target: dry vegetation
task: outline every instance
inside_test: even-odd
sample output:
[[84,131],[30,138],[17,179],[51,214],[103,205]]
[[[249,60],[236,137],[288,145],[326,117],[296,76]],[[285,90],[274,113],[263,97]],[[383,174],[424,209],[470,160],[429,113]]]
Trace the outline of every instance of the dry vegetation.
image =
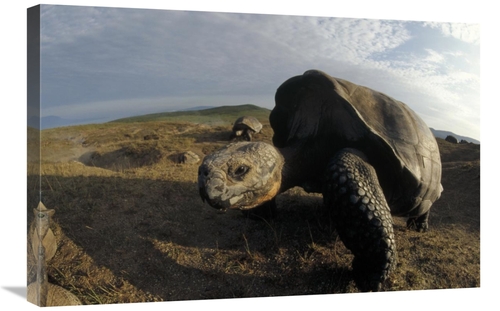
[[[222,213],[201,203],[196,185],[198,164],[181,164],[174,162],[178,153],[190,150],[202,156],[227,143],[232,124],[209,125],[180,122],[157,121],[132,123],[114,123],[70,127],[41,131],[42,167],[29,164],[28,189],[29,225],[32,208],[37,206],[38,169],[41,171],[42,200],[47,207],[56,210],[52,229],[58,240],[58,251],[48,266],[49,282],[67,288],[85,304],[95,304],[312,294],[358,292],[351,276],[351,255],[339,239],[326,212],[321,207],[322,198],[318,195],[307,195],[297,187],[281,195],[278,200],[279,213],[276,219],[256,221],[245,217],[238,211]],[[479,145],[452,144],[438,138],[443,160],[443,195],[433,208],[430,220],[431,230],[424,234],[406,230],[403,219],[395,219],[395,230],[399,259],[398,268],[385,286],[388,291],[480,287],[480,174]],[[273,133],[267,121],[263,118],[264,130],[255,139],[269,141]],[[28,283],[34,279],[35,271],[28,246]]]

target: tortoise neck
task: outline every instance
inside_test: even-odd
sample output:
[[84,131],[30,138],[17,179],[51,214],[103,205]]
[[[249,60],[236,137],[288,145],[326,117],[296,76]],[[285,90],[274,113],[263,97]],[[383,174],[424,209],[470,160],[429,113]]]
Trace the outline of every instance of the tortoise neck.
[[291,147],[278,148],[284,159],[284,164],[282,170],[282,180],[281,185],[280,192],[283,192],[287,190],[296,186],[302,186],[307,180],[311,173],[311,164],[303,154],[296,151],[301,149],[293,146]]
[[335,154],[336,146],[327,139],[324,143],[319,144],[315,141],[307,140],[297,141],[289,146],[278,149],[284,158],[284,163],[282,171],[282,183],[281,192],[285,191],[293,187],[298,186],[303,188],[308,192],[322,192],[322,185],[324,176],[324,172],[331,157]]

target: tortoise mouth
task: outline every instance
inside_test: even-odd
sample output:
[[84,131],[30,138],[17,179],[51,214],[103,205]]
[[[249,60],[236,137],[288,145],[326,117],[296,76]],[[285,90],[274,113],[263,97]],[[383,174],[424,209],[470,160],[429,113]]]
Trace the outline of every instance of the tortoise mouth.
[[203,203],[205,203],[205,202],[215,209],[220,210],[225,212],[227,209],[228,208],[222,205],[216,200],[211,199],[206,191],[207,190],[203,187],[199,187],[199,193]]
[[250,210],[259,206],[267,202],[273,198],[277,194],[276,187],[273,187],[270,192],[265,195],[261,196],[258,200],[250,202],[246,202],[243,200],[238,200],[233,204],[231,204],[230,199],[224,201],[219,198],[211,198],[204,187],[199,187],[199,193],[203,203],[206,203],[210,206],[218,210],[225,212],[228,210]]
[[280,189],[281,185],[279,182],[275,182],[267,192],[261,195],[255,200],[253,200],[247,204],[244,202],[237,204],[229,206],[230,209],[246,210],[250,210],[270,201],[271,200],[278,194]]

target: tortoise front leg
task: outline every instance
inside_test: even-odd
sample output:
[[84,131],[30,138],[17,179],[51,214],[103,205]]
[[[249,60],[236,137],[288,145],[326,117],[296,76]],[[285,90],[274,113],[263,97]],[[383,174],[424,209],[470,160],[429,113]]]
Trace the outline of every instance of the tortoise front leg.
[[342,149],[331,161],[328,167],[325,187],[323,193],[325,205],[332,210],[335,224],[339,236],[345,245],[354,255],[353,270],[358,287],[363,291],[380,291],[383,283],[396,265],[396,251],[391,214],[373,167],[365,161],[362,153],[353,149]]
[[245,140],[248,141],[252,141],[252,135],[251,131],[247,129],[247,131],[246,129],[243,135]]

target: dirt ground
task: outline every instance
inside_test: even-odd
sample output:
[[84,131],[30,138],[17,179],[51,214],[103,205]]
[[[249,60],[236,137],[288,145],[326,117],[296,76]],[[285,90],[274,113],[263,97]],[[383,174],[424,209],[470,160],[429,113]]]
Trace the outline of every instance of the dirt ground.
[[[42,131],[41,198],[46,207],[55,210],[51,227],[57,239],[57,253],[48,263],[49,282],[63,287],[75,295],[85,304],[98,304],[253,297],[261,297],[358,292],[351,275],[352,256],[339,239],[328,214],[322,207],[321,195],[307,194],[298,187],[278,196],[278,216],[270,220],[253,220],[236,211],[220,212],[201,202],[196,185],[198,164],[176,163],[178,153],[190,150],[202,157],[228,142],[230,126],[208,126],[183,123],[144,123],[83,126]],[[395,218],[394,223],[399,261],[396,269],[385,286],[387,291],[480,287],[480,174],[479,145],[467,144],[454,144],[438,139],[443,160],[443,180],[444,192],[431,211],[429,232],[423,234],[406,229],[405,219]],[[28,177],[28,231],[38,202],[36,191],[40,179],[36,176],[37,168],[32,168]],[[28,284],[34,281],[36,273],[33,256],[28,240]],[[269,142],[273,132],[264,121],[264,131],[255,138]]]

